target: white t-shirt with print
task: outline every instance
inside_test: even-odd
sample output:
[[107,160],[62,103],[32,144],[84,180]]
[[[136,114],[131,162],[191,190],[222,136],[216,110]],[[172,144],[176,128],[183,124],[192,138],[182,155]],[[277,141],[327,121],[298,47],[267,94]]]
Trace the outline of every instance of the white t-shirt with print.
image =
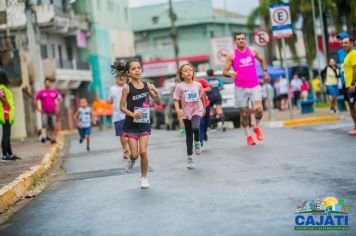
[[122,94],[123,88],[123,86],[122,86],[115,85],[111,87],[109,91],[109,99],[112,99],[113,101],[113,109],[112,122],[120,121],[124,119],[125,119],[125,115],[120,109],[120,102]]
[[291,85],[293,89],[293,91],[301,91],[302,84],[303,84],[302,80],[298,79],[292,79],[291,84]]

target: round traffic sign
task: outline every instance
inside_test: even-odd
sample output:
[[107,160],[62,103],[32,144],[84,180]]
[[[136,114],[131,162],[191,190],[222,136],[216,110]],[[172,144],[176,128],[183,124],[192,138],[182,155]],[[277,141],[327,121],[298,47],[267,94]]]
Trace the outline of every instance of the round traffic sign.
[[220,49],[219,49],[217,53],[217,57],[220,62],[225,62],[226,58],[227,54],[228,56],[229,50],[226,48],[222,48]]
[[253,40],[256,45],[260,47],[265,47],[270,41],[270,37],[269,33],[265,30],[261,29],[262,30],[259,30],[255,33],[253,35]]
[[284,25],[289,19],[289,15],[288,11],[284,8],[277,8],[273,11],[272,16],[272,18],[275,24],[280,25]]

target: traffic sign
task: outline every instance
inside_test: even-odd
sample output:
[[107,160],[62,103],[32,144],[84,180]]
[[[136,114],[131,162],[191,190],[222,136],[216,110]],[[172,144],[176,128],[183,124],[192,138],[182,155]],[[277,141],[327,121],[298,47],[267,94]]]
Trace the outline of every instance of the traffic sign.
[[261,29],[259,30],[253,34],[253,40],[256,45],[260,47],[265,47],[270,41],[270,37],[269,33],[265,30],[263,29]]
[[276,38],[288,38],[293,36],[293,33],[291,19],[289,4],[285,3],[281,3],[283,4],[274,4],[270,5],[270,14],[272,23],[272,27],[273,37]]

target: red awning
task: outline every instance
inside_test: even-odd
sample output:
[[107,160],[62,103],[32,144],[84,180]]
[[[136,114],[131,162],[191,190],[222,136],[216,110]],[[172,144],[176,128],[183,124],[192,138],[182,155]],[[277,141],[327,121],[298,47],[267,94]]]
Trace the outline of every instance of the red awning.
[[[181,57],[180,56],[179,61],[186,61],[193,62],[206,61],[210,59],[210,56],[207,54],[201,54],[203,55],[198,55],[185,57]],[[171,59],[160,59],[146,62],[142,63],[145,65],[156,64],[162,63],[173,62],[176,60],[173,58]]]

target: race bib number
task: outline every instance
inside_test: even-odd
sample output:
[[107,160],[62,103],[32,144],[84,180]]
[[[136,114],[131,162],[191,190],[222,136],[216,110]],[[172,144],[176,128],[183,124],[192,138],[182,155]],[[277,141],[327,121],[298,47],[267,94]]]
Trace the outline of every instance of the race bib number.
[[89,115],[86,114],[82,116],[80,120],[82,121],[80,122],[90,122],[91,118],[89,113]]
[[184,92],[185,94],[185,98],[186,102],[195,102],[199,101],[199,96],[197,91],[193,90],[188,90]]
[[134,110],[135,114],[137,112],[139,112],[143,113],[143,117],[141,118],[134,118],[134,122],[137,123],[150,123],[150,108],[135,107]]

